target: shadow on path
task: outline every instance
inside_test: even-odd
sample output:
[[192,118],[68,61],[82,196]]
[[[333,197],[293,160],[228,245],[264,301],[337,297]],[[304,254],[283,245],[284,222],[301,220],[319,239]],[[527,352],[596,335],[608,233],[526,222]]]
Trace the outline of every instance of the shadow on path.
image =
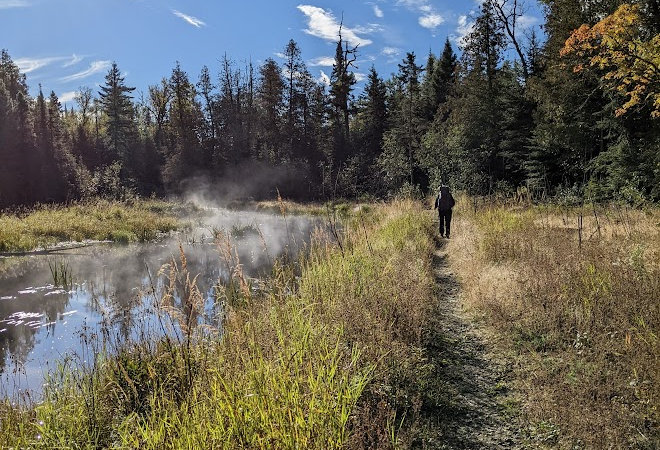
[[513,398],[507,386],[512,365],[503,356],[493,353],[484,332],[468,319],[461,309],[458,299],[460,287],[448,265],[445,241],[438,243],[433,262],[437,290],[436,295],[437,300],[431,326],[424,340],[428,358],[433,362],[442,387],[442,396],[431,411],[426,412],[435,429],[434,438],[419,448],[470,449],[505,449],[520,448],[520,436]]

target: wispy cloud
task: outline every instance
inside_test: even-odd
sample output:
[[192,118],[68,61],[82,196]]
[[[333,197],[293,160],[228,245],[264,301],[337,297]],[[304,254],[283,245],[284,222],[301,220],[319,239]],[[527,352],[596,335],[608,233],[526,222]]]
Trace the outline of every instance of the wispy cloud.
[[69,67],[83,60],[83,58],[74,54],[71,56],[56,56],[36,58],[19,58],[14,61],[22,72],[26,74],[38,70],[51,64],[66,61],[61,67]]
[[55,62],[60,61],[66,59],[66,57],[44,57],[42,58],[21,58],[14,60],[14,61],[19,68],[21,72],[25,73],[29,73],[39,69]]
[[72,66],[82,61],[84,58],[75,54],[73,54],[70,59],[69,61],[68,61],[64,64],[61,66],[64,68]]
[[61,94],[58,98],[60,102],[60,103],[64,103],[73,101],[74,100],[76,95],[76,91],[69,91]]
[[17,8],[27,7],[32,6],[27,1],[21,0],[0,0],[0,9],[4,9]]
[[309,65],[313,67],[318,66],[332,67],[333,66],[335,61],[334,57],[328,56],[320,56],[309,61]]
[[[335,42],[338,38],[340,24],[331,11],[318,7],[310,5],[301,5],[297,5],[297,9],[307,16],[308,22],[307,24],[308,28],[304,30],[307,34],[326,40]],[[341,30],[343,39],[347,41],[350,45],[358,45],[365,46],[372,43],[371,39],[364,38],[359,36],[360,31],[343,25]]]
[[383,55],[390,56],[396,56],[400,55],[401,51],[401,49],[394,47],[384,47],[381,52]]
[[384,17],[384,13],[381,8],[377,5],[372,5],[373,11],[375,16],[379,18],[383,18]]
[[383,55],[387,57],[387,62],[390,63],[396,62],[399,58],[402,52],[403,51],[399,48],[387,46],[381,50],[381,55]]
[[397,0],[396,5],[405,7],[419,14],[418,22],[420,26],[432,30],[436,28],[445,21],[444,17],[436,10],[429,0]]
[[275,56],[281,59],[283,59],[287,56],[282,52],[277,52],[273,54],[275,55]]
[[68,82],[82,79],[103,71],[109,69],[111,65],[111,61],[103,60],[93,61],[90,65],[90,67],[85,70],[75,73],[71,75],[60,78],[59,81],[64,82]]
[[172,10],[172,13],[176,16],[182,19],[191,25],[195,27],[199,28],[206,25],[206,23],[200,19],[183,13],[177,10]]
[[361,82],[367,79],[367,75],[363,73],[357,72],[353,72],[356,82]]

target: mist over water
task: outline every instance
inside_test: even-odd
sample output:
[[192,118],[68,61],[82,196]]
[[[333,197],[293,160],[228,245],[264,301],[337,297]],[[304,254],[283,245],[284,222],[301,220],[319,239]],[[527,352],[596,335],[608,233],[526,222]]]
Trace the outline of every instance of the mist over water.
[[[209,305],[213,305],[216,285],[227,280],[232,269],[222,258],[214,237],[219,234],[229,239],[246,275],[252,278],[267,276],[275,259],[284,256],[294,259],[308,241],[314,228],[319,225],[319,219],[303,216],[283,216],[251,211],[237,211],[206,206],[203,219],[191,231],[170,235],[157,242],[125,245],[105,244],[63,251],[52,254],[0,258],[0,396],[13,396],[28,389],[39,396],[46,371],[55,369],[57,362],[70,356],[87,354],[81,336],[97,333],[104,327],[119,337],[130,337],[135,329],[155,320],[153,286],[163,282],[157,276],[160,268],[174,259],[178,261],[180,244],[185,254],[188,268],[192,276],[199,274],[197,282]],[[71,286],[54,286],[53,267],[64,267],[71,277]]]

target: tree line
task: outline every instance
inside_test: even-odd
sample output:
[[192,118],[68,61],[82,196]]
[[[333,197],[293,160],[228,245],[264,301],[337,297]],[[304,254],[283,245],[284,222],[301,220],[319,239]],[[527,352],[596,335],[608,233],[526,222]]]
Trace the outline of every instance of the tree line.
[[522,191],[535,196],[567,195],[595,200],[656,201],[660,200],[660,4],[659,0],[617,1],[543,0],[545,40],[521,31],[522,6],[518,0],[484,0],[469,34],[464,38],[459,58],[448,38],[440,55],[430,53],[422,64],[413,51],[406,54],[395,73],[385,80],[372,66],[362,92],[356,92],[355,63],[360,49],[348,45],[339,32],[332,73],[328,87],[314,78],[304,62],[300,47],[292,39],[285,47],[281,64],[271,58],[260,65],[238,64],[223,56],[216,76],[205,66],[195,81],[177,63],[170,74],[138,96],[114,62],[98,92],[82,87],[75,96],[76,108],[63,108],[54,92],[30,96],[25,77],[4,49],[0,58],[0,207],[88,198],[177,193],[199,183],[217,187],[218,194],[260,198],[272,196],[276,189],[299,200],[365,196],[422,195],[443,182],[473,194]]

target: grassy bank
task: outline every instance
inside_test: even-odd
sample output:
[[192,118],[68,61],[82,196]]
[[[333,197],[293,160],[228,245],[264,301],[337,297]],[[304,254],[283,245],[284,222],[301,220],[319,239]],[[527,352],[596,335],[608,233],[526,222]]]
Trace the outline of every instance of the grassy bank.
[[654,448],[658,445],[660,366],[660,216],[658,210],[641,211],[618,207],[561,208],[557,207],[478,206],[464,199],[458,206],[449,251],[452,265],[460,276],[464,290],[464,300],[477,316],[503,333],[503,346],[514,350],[519,357],[517,375],[520,388],[525,395],[523,412],[528,422],[530,443],[549,448]]
[[171,231],[182,225],[177,217],[180,212],[176,204],[155,200],[144,200],[128,202],[115,202],[100,200],[68,206],[45,206],[19,213],[7,213],[0,215],[0,252],[29,251],[39,247],[44,248],[57,243],[67,241],[81,241],[86,239],[99,240],[109,240],[121,242],[145,241],[155,238],[158,233]]
[[6,401],[0,404],[0,447],[29,448],[323,448],[361,447],[390,448],[396,443],[406,446],[428,392],[428,371],[421,347],[423,331],[433,302],[431,260],[434,247],[431,216],[414,202],[398,202],[391,205],[360,209],[345,220],[341,234],[318,232],[306,256],[296,264],[276,264],[272,277],[256,292],[240,270],[240,263],[221,237],[219,247],[234,274],[231,284],[217,288],[221,326],[205,306],[192,274],[188,273],[184,255],[162,270],[166,288],[155,297],[162,312],[161,326],[179,329],[167,339],[151,339],[147,329],[139,341],[115,345],[114,356],[99,359],[87,369],[64,367],[50,378],[42,403],[19,407]]

